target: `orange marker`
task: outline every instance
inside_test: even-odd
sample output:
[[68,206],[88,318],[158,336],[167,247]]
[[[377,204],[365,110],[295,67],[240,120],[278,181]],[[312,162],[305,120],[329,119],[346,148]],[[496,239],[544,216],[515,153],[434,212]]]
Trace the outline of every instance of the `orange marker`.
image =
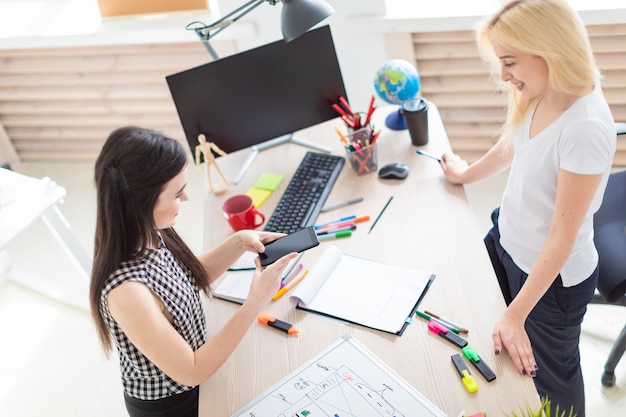
[[264,313],[260,313],[257,318],[260,323],[267,326],[275,328],[291,335],[295,335],[299,333],[299,332],[292,324],[279,320],[268,314]]

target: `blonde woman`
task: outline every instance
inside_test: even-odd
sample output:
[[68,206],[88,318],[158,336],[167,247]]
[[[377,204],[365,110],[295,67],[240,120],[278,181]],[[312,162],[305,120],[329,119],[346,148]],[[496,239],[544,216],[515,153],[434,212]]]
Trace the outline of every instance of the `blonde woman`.
[[469,165],[455,154],[442,154],[441,166],[448,181],[458,184],[470,183],[510,169],[501,205],[492,215],[493,227],[484,239],[508,308],[493,327],[493,341],[496,355],[506,349],[520,373],[533,377],[539,394],[551,400],[553,412],[557,405],[562,412],[572,410],[580,417],[585,415],[584,389],[578,348],[581,323],[597,282],[597,253],[593,243],[593,215],[600,206],[615,152],[615,129],[612,115],[601,90],[600,79],[584,25],[578,15],[564,0],[516,0],[507,3],[479,27],[477,34],[479,49],[503,84],[508,84],[508,112],[501,139],[480,159]]

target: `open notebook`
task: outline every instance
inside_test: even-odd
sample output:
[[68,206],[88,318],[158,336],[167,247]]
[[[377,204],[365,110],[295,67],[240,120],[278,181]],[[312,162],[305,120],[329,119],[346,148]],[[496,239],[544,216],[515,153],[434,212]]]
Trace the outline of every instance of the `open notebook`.
[[402,334],[429,287],[435,278],[434,274],[410,268],[382,263],[344,254],[338,247],[331,245],[325,251],[304,280],[293,289],[289,297],[291,304],[301,309],[326,315],[364,326],[398,335]]

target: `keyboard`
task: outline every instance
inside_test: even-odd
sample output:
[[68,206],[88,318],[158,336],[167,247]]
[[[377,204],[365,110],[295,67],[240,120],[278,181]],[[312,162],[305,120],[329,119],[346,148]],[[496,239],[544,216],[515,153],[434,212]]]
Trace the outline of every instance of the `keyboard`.
[[322,153],[309,152],[304,156],[267,223],[264,230],[289,234],[314,224],[339,174],[345,163],[345,158],[339,156]]

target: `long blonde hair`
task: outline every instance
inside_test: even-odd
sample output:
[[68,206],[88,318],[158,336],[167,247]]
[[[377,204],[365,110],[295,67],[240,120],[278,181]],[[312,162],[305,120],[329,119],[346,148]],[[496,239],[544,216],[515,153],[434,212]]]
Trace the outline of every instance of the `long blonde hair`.
[[[508,48],[545,59],[548,69],[548,84],[554,91],[579,96],[601,76],[595,62],[585,26],[579,16],[565,0],[514,0],[508,2],[497,12],[479,25],[476,31],[476,37],[481,57],[492,65],[492,73],[497,83],[501,85],[500,76],[501,66],[493,48],[494,41]],[[530,100],[524,99],[514,86],[509,84],[507,118],[502,133],[502,139],[506,141],[542,97],[536,97]]]

